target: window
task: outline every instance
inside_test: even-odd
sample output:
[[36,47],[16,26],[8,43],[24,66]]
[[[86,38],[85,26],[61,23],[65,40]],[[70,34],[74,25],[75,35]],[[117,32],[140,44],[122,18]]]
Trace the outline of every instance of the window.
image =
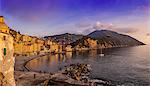
[[3,36],[3,40],[6,40],[6,36]]
[[6,55],[6,48],[4,48],[4,55]]

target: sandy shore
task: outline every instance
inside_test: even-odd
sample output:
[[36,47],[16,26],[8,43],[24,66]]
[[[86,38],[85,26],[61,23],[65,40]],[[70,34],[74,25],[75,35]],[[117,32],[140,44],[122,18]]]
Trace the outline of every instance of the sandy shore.
[[43,53],[42,55],[38,55],[26,57],[27,56],[21,56],[15,57],[15,71],[29,71],[25,66],[27,62],[31,60],[39,57],[44,56]]
[[43,80],[49,79],[51,74],[45,73],[30,72],[27,72],[23,71],[25,72],[19,71],[15,71],[15,74],[16,86],[36,86],[41,83],[45,81]]
[[[15,57],[15,75],[16,85],[19,86],[36,86],[36,82],[35,84],[36,81],[41,81],[49,78],[49,75],[52,75],[47,73],[42,73],[32,72],[28,70],[25,66],[27,62],[31,60],[39,57],[43,56],[45,55],[37,55],[35,56],[29,56],[31,57],[21,56]],[[33,76],[36,75],[36,78]]]

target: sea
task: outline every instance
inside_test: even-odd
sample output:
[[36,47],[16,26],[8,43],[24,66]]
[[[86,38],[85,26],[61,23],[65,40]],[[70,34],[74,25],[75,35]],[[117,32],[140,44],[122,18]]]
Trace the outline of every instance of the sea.
[[[123,84],[126,86],[150,86],[150,45],[143,45],[141,46],[128,47],[120,48],[110,48],[106,49],[88,50],[82,51],[68,52],[64,54],[57,54],[53,55],[51,54],[34,59],[28,62],[26,66],[30,71],[45,72],[49,72],[53,73],[58,71],[66,66],[71,65],[69,64],[83,63],[90,64],[92,69],[90,73],[90,78],[106,80],[110,81],[115,84]],[[105,56],[100,56],[101,52],[101,50],[104,55]]]

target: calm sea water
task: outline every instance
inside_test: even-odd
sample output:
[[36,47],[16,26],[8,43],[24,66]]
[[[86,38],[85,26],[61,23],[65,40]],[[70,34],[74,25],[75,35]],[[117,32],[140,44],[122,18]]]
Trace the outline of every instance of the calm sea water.
[[55,55],[49,55],[38,58],[31,61],[25,66],[32,71],[36,71],[55,72],[59,70],[59,69],[64,67],[66,65],[74,63],[86,63],[91,64],[92,69],[90,77],[93,78],[98,78],[111,81],[118,84],[131,83],[135,85],[142,86],[150,86],[150,46],[146,45],[142,46],[131,47],[121,48],[115,48],[102,50],[105,55],[104,57],[100,57],[99,54],[100,54],[100,50],[94,50],[78,52],[72,52],[74,53],[69,52],[64,55],[59,54]]

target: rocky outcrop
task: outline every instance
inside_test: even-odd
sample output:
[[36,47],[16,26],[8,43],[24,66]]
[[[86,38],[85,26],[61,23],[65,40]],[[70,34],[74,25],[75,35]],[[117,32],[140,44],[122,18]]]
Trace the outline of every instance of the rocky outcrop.
[[87,81],[89,74],[89,73],[91,70],[91,69],[90,65],[86,64],[71,64],[70,66],[65,68],[62,72],[64,74],[70,77],[70,78],[80,81],[84,80],[82,81]]
[[106,81],[98,79],[93,79],[89,78],[90,71],[91,69],[90,65],[86,64],[72,64],[68,66],[67,66],[62,70],[57,73],[56,73],[50,76],[52,77],[48,79],[50,80],[45,80],[42,84],[41,82],[41,86],[50,86],[48,85],[53,86],[100,86],[98,85],[103,86],[120,86],[118,85],[113,84],[109,81]]

